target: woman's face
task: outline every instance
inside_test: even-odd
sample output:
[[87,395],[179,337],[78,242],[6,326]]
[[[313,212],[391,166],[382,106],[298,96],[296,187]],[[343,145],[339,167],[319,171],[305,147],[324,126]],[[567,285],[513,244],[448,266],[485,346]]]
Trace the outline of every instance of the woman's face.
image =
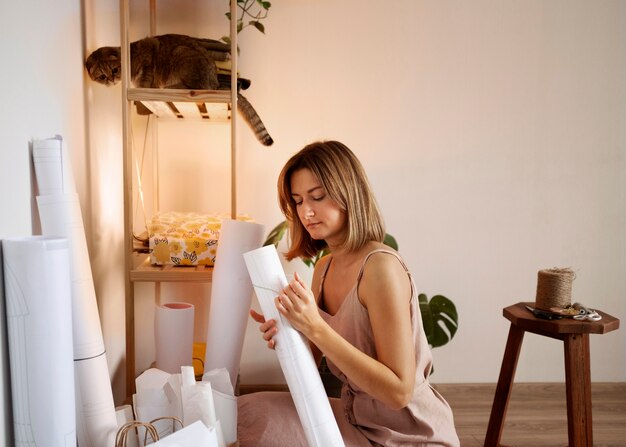
[[314,174],[307,167],[293,172],[290,183],[292,200],[294,201],[299,219],[312,238],[316,240],[325,240],[329,246],[337,245],[343,241],[346,221],[346,214],[335,201],[330,198],[325,189]]

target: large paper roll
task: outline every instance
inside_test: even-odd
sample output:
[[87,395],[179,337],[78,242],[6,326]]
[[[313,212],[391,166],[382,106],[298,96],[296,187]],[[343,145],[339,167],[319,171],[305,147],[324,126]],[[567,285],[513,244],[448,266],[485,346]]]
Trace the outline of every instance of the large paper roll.
[[75,190],[74,182],[71,169],[71,164],[69,159],[63,159],[69,155],[63,150],[62,137],[57,136],[49,139],[37,140],[33,141],[32,157],[37,181],[38,195],[45,195],[57,194]]
[[248,314],[251,304],[253,288],[243,260],[243,253],[262,246],[264,231],[264,227],[259,224],[234,220],[224,220],[222,224],[218,244],[212,282],[211,298],[206,345],[204,372],[220,368],[226,368],[229,372],[232,385],[236,385],[247,322]]
[[76,445],[76,430],[74,388],[74,372],[72,343],[71,288],[69,253],[67,240],[41,237],[28,237],[2,240],[10,366],[15,446],[52,446],[67,447]]
[[78,444],[82,447],[96,447],[113,445],[117,428],[116,415],[92,276],[81,211],[72,176],[69,157],[60,137],[46,140],[34,140],[33,145],[33,160],[40,195],[37,199],[43,235],[67,238],[69,245],[72,287],[72,318],[74,354],[76,409]]
[[304,336],[294,328],[276,309],[274,299],[288,283],[275,247],[271,245],[243,254],[259,304],[266,319],[274,319],[277,323],[276,346],[275,350],[310,447],[319,447],[344,446],[342,437],[335,419],[308,342]]
[[91,270],[78,195],[74,194],[58,194],[47,196],[37,196],[37,202],[40,215],[43,235],[67,237],[70,242],[71,266],[73,305],[74,356],[76,360],[87,359],[105,352]]
[[169,373],[174,374],[180,372],[182,366],[192,366],[193,337],[194,321],[194,306],[188,303],[174,302],[172,303],[167,303],[162,306],[157,306],[155,314],[155,337],[156,359],[156,368]]

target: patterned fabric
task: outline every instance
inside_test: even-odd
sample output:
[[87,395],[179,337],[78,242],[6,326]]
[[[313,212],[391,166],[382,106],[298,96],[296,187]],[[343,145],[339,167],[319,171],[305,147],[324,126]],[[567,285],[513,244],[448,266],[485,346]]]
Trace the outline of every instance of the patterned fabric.
[[[231,218],[226,214],[201,214],[189,212],[164,212],[154,215],[148,226],[149,240],[150,262],[157,265],[205,265],[210,266],[214,265],[221,225],[222,220]],[[251,218],[239,216],[238,220],[254,222]]]

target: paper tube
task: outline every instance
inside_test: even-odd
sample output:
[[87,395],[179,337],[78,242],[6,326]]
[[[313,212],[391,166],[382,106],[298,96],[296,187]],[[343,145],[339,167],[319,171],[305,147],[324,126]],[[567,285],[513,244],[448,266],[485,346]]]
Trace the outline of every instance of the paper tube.
[[[82,447],[96,447],[113,445],[117,429],[115,409],[92,276],[80,207],[71,173],[70,161],[61,138],[57,137],[49,140],[34,140],[33,145],[33,158],[38,188],[41,194],[37,199],[43,235],[68,238],[70,256],[72,291],[72,318],[74,354],[76,409],[78,444]],[[60,165],[61,174],[57,173]]]
[[53,138],[33,141],[32,157],[37,181],[37,188],[40,195],[48,195],[75,191],[74,181],[71,170],[71,164],[69,159],[63,159],[69,155],[63,150],[62,137],[58,136]]
[[261,308],[266,319],[276,319],[278,331],[275,336],[276,344],[275,350],[305,433],[309,447],[345,446],[339,430],[308,343],[304,336],[292,327],[288,320],[279,313],[274,304],[274,299],[288,283],[275,247],[271,245],[244,254],[244,258]]
[[252,285],[243,260],[243,253],[252,250],[261,246],[263,241],[264,227],[255,223],[232,220],[224,220],[221,227],[212,282],[211,299],[207,334],[204,372],[219,368],[226,368],[229,372],[232,384],[236,385],[248,316],[252,298]]
[[10,366],[15,446],[41,445],[65,447],[76,444],[76,432],[71,314],[71,285],[68,240],[39,237],[2,240]]
[[187,303],[174,302],[176,303],[167,303],[162,306],[157,306],[155,316],[155,337],[156,359],[156,368],[169,373],[174,374],[180,372],[182,366],[187,366],[192,365],[193,337],[194,319],[194,305]]

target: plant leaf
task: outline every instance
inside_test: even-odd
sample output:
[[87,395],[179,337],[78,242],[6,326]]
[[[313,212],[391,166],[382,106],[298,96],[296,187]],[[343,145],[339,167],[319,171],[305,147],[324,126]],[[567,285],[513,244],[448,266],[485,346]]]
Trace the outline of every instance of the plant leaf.
[[277,247],[279,243],[283,238],[288,227],[287,221],[282,221],[275,227],[271,231],[264,243],[263,246],[266,246],[272,244]]
[[262,33],[266,32],[265,31],[264,25],[258,21],[250,21],[249,24],[252,25],[258,30]]
[[449,342],[455,335],[458,328],[458,315],[454,303],[443,295],[435,295],[429,303],[425,294],[419,294],[418,299],[422,316],[423,325],[429,344],[433,348],[442,346]]
[[386,245],[392,248],[397,251],[398,251],[398,245],[396,239],[391,235],[387,233],[386,232],[383,242]]

